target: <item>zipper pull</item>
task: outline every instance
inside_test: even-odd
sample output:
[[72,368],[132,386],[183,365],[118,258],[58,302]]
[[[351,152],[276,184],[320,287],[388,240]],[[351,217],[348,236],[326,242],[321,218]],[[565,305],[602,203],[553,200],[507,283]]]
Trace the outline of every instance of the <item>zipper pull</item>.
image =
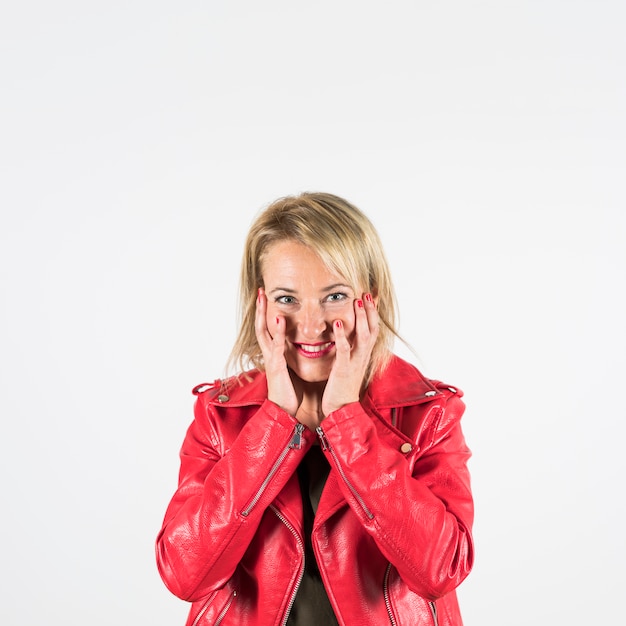
[[294,434],[289,444],[289,448],[294,449],[301,449],[301,439],[302,433],[304,429],[304,425],[300,423],[296,424]]
[[320,440],[321,445],[321,449],[324,451],[330,448],[328,441],[324,432],[320,426],[319,425],[316,429],[316,433],[317,433]]

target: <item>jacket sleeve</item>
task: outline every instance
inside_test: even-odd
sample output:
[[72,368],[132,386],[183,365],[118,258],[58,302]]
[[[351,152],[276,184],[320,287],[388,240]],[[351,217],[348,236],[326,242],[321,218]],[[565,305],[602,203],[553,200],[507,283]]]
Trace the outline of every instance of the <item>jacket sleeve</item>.
[[471,534],[473,519],[473,506],[467,462],[470,456],[460,425],[464,404],[457,395],[432,403],[428,411],[431,426],[420,431],[408,454],[403,453],[400,445],[393,447],[379,435],[373,420],[359,403],[352,403],[329,415],[322,423],[323,437],[329,461],[339,474],[341,488],[348,502],[385,557],[396,569],[411,590],[430,600],[435,600],[457,587],[469,573],[473,563],[473,546]]
[[296,469],[308,446],[306,433],[302,433],[300,448],[295,443],[294,436],[299,426],[295,419],[267,400],[243,427],[229,449],[224,451],[212,425],[217,409],[201,395],[195,403],[195,418],[188,430],[181,449],[181,461],[178,487],[166,511],[162,527],[156,539],[156,555],[159,572],[168,589],[177,596],[188,601],[194,601],[223,586],[232,575],[250,543],[266,509]]

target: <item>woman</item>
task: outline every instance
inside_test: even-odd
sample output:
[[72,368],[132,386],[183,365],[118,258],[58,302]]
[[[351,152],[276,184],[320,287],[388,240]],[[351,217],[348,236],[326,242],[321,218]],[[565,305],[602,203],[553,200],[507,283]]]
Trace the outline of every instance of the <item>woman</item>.
[[372,224],[358,209],[340,197],[323,193],[307,193],[278,200],[257,216],[247,237],[241,273],[241,326],[231,357],[241,374],[196,387],[195,417],[182,446],[179,486],[167,510],[157,542],[157,564],[166,586],[179,597],[192,603],[187,625],[311,625],[462,625],[455,590],[471,570],[473,505],[467,463],[470,455],[459,424],[464,408],[459,389],[426,378],[414,367],[393,354],[395,299],[383,248]]

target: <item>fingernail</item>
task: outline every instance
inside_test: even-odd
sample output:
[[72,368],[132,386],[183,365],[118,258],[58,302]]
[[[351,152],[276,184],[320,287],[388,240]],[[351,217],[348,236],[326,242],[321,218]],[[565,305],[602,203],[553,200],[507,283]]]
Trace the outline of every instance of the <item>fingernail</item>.
[[369,293],[368,292],[365,296],[365,298],[368,302],[372,302],[372,295]]
[[279,321],[279,317],[276,317],[276,324],[279,325],[280,319]]
[[340,320],[336,320],[335,323],[335,327],[337,328],[341,328],[342,326],[342,321]]
[[363,308],[364,305],[362,300],[360,299],[358,300],[357,301],[357,305],[359,308]]

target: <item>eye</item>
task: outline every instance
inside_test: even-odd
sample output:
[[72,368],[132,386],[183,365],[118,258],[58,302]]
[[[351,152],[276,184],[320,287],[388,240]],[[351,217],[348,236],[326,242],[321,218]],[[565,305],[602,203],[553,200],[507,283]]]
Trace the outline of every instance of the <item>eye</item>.
[[327,296],[327,301],[333,303],[337,302],[341,302],[347,299],[348,298],[347,294],[343,293],[332,293]]
[[294,304],[296,301],[295,297],[288,295],[282,295],[284,296],[279,296],[275,298],[274,302],[281,304]]

